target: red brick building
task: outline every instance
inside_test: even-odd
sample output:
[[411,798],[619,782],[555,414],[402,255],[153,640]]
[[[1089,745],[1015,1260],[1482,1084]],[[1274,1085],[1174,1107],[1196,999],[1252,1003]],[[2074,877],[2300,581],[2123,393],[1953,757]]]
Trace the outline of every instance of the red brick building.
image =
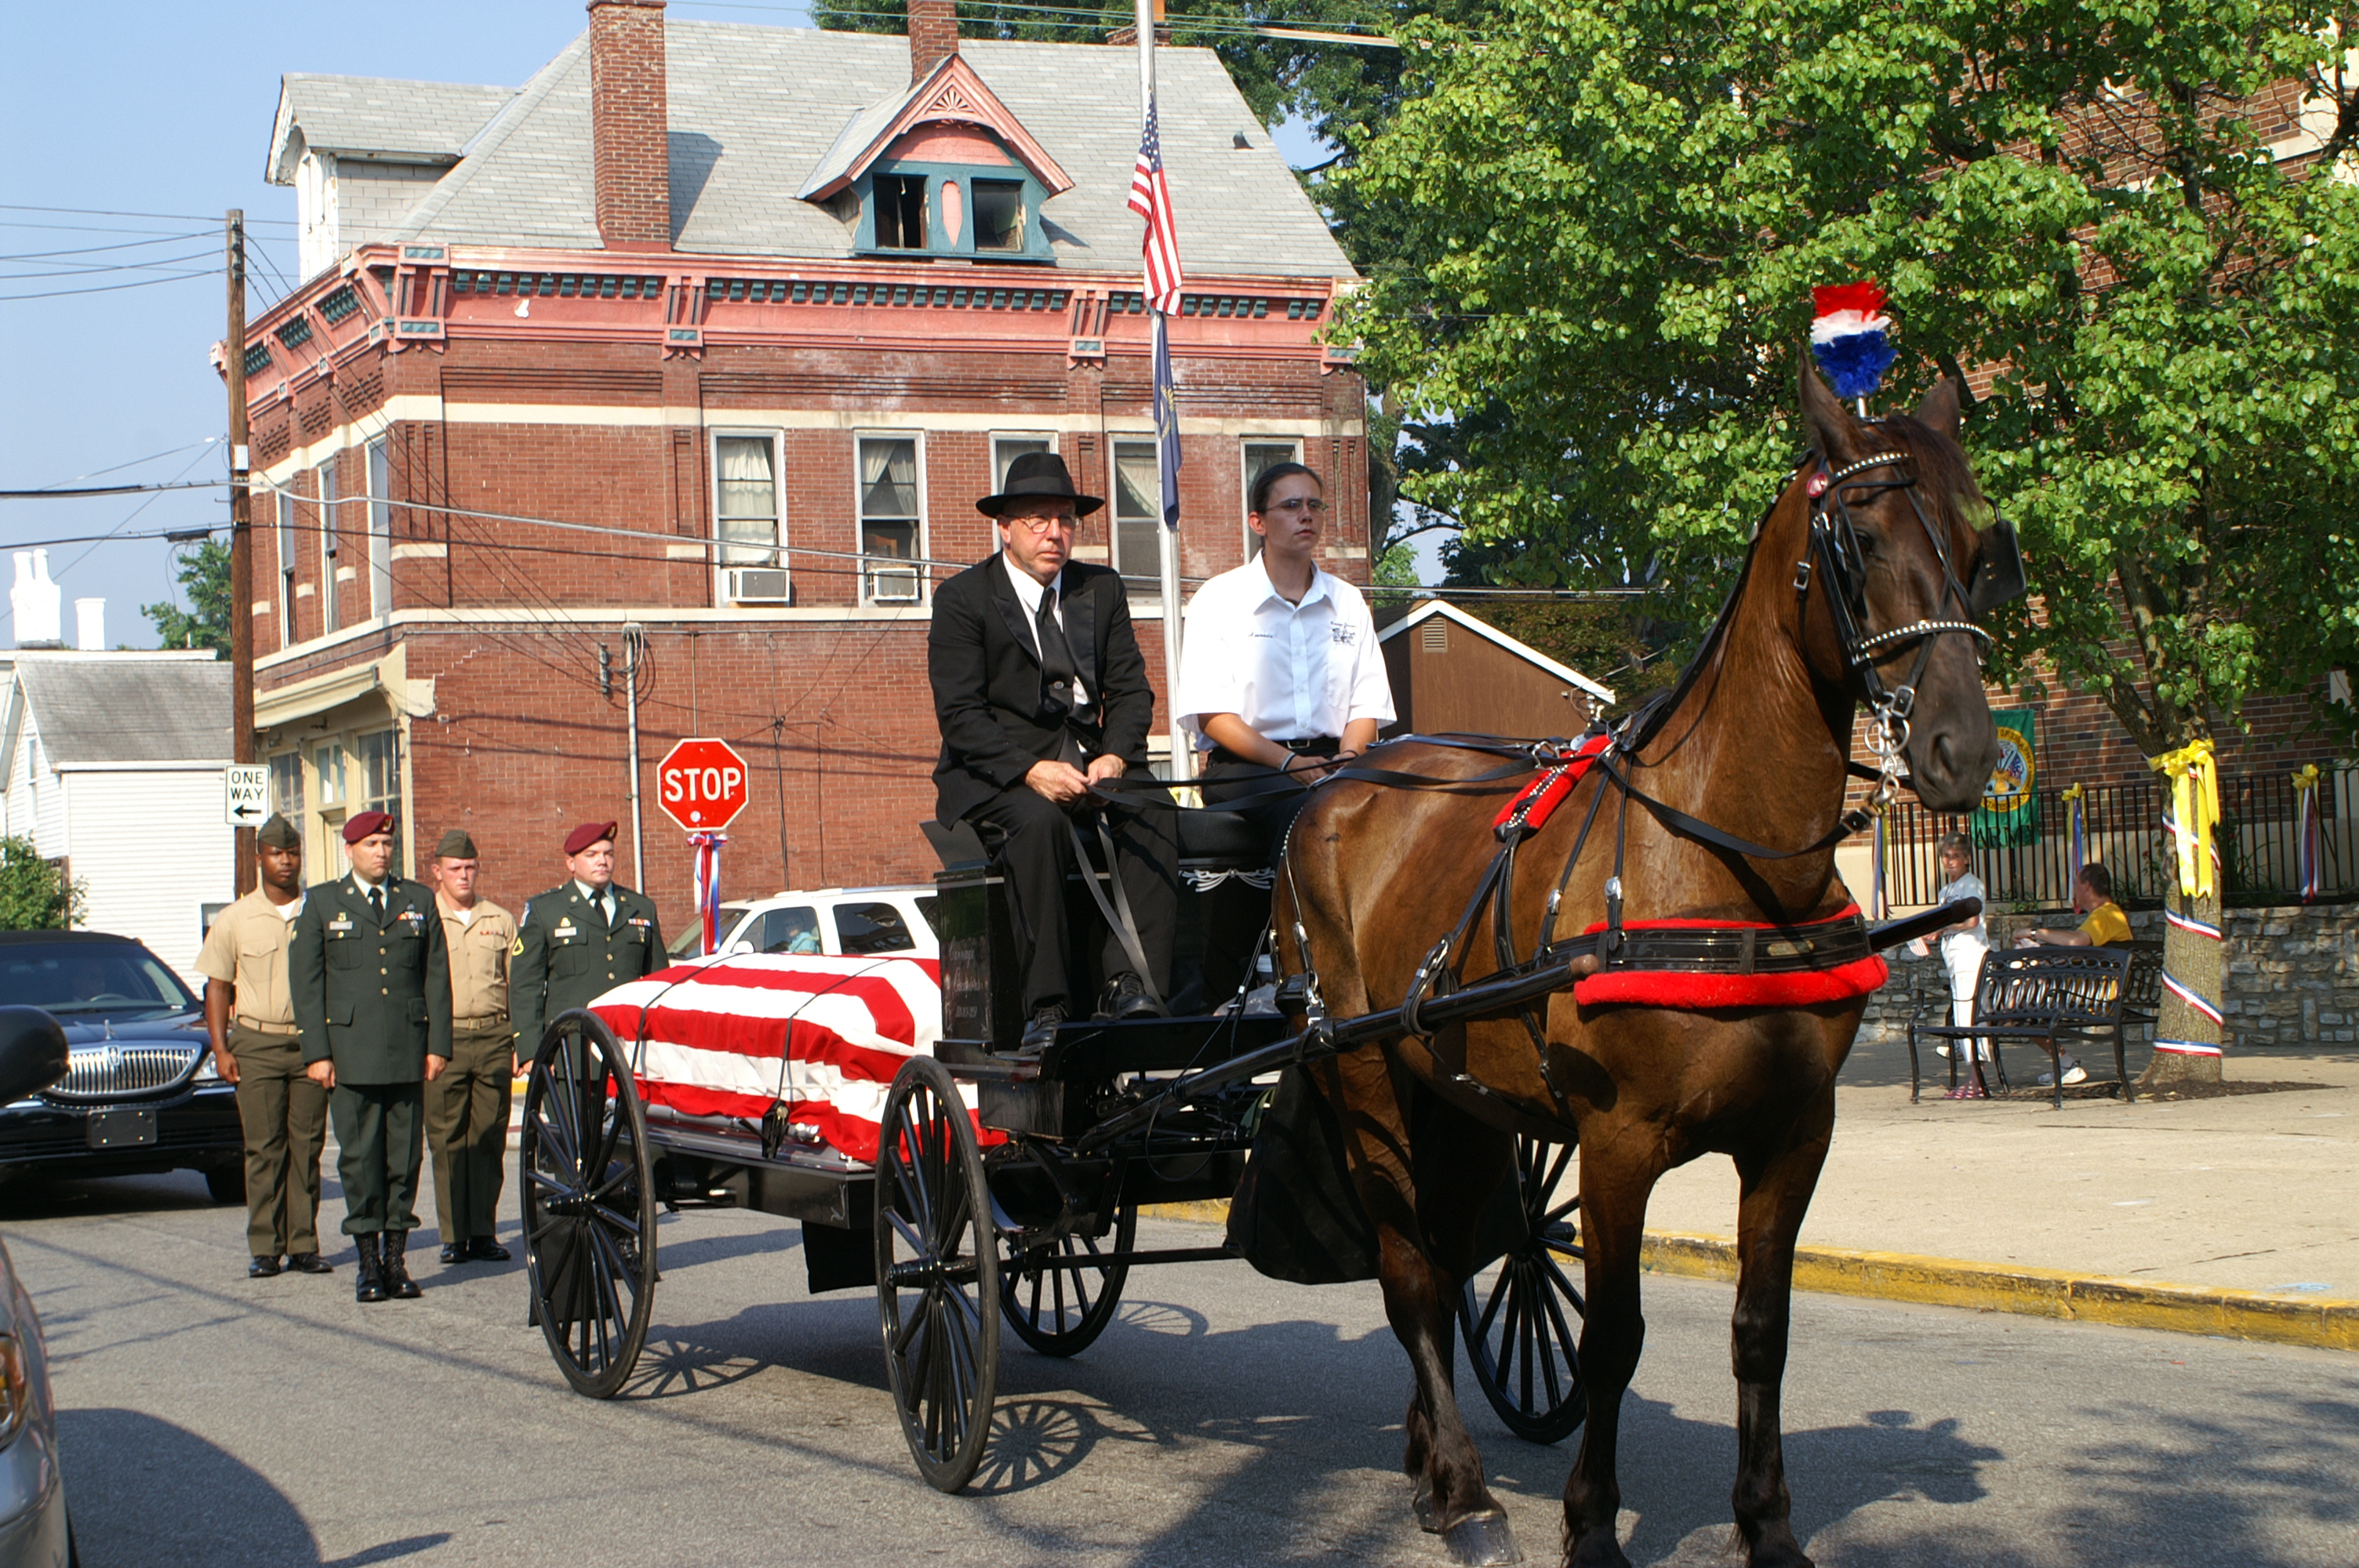
[[[731,892],[902,879],[925,872],[935,736],[923,659],[931,585],[995,547],[974,505],[1017,451],[1050,447],[1108,507],[1086,524],[1078,554],[1132,574],[1147,664],[1162,683],[1148,338],[1137,272],[1140,222],[1125,209],[1138,124],[1135,53],[1122,48],[957,40],[947,0],[912,0],[916,38],[668,20],[661,0],[589,0],[589,27],[519,89],[295,76],[284,79],[268,176],[299,189],[304,282],[253,321],[245,349],[255,470],[256,719],[282,806],[308,825],[315,868],[339,864],[334,828],[352,810],[387,806],[418,852],[451,826],[468,827],[485,854],[491,895],[511,903],[556,879],[564,825],[613,816],[674,926],[688,905],[689,851],[651,800],[653,767],[677,737],[723,736],[750,759],[754,794],[723,863]],[[1319,338],[1353,269],[1211,51],[1166,49],[1159,58],[1162,134],[1190,284],[1171,332],[1181,428],[1182,573],[1192,583],[1244,558],[1245,486],[1260,465],[1299,457],[1328,479],[1332,568],[1364,582],[1368,527],[1361,381]],[[632,836],[630,695],[635,649],[641,843]]]

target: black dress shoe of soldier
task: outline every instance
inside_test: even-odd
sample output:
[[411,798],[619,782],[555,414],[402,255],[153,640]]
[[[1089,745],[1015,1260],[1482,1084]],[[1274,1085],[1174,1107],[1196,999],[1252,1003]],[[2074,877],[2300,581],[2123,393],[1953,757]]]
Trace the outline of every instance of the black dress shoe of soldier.
[[446,1266],[454,1265],[467,1260],[470,1255],[467,1244],[463,1242],[447,1242],[440,1249],[439,1259],[440,1263]]
[[1132,971],[1124,971],[1114,976],[1109,985],[1105,1015],[1119,1020],[1167,1017],[1166,1009],[1148,991],[1141,977]]
[[471,1259],[483,1261],[504,1262],[511,1260],[511,1251],[490,1237],[477,1237],[466,1244],[466,1255]]
[[387,1231],[384,1235],[384,1277],[386,1292],[394,1299],[415,1300],[422,1295],[421,1290],[408,1273],[406,1266],[407,1233]]
[[291,1271],[312,1274],[327,1274],[334,1271],[333,1265],[323,1260],[317,1251],[292,1253],[288,1257],[287,1265]]
[[355,1285],[355,1301],[364,1303],[382,1303],[388,1298],[383,1280],[383,1262],[380,1237],[373,1232],[355,1237],[358,1258]]
[[265,1278],[277,1276],[282,1271],[278,1258],[275,1256],[257,1256],[251,1258],[248,1271],[249,1278]]
[[1036,1009],[1022,1037],[1021,1047],[1027,1050],[1040,1050],[1052,1043],[1056,1028],[1067,1021],[1068,1014],[1064,1005],[1052,1003]]

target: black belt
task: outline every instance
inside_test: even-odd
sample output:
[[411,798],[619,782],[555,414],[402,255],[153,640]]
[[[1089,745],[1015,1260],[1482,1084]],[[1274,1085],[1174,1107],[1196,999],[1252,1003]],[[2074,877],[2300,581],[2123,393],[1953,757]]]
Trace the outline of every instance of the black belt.
[[[1334,737],[1313,737],[1305,739],[1279,740],[1273,742],[1294,753],[1332,757],[1341,750],[1341,741]],[[1216,744],[1211,754],[1211,760],[1216,762],[1248,765],[1260,765],[1253,760]]]

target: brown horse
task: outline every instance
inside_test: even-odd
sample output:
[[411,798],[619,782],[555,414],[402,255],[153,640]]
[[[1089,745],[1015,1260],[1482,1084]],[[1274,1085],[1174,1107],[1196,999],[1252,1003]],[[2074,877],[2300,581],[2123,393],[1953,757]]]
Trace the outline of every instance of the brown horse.
[[[1835,1082],[1864,1011],[1864,999],[1778,1008],[1582,1004],[1564,990],[1530,1013],[1487,1017],[1341,1054],[1314,1070],[1343,1118],[1353,1181],[1376,1229],[1386,1313],[1415,1369],[1405,1459],[1421,1518],[1463,1562],[1513,1562],[1516,1551],[1453,1398],[1453,1304],[1473,1267],[1478,1215],[1508,1174],[1515,1132],[1578,1145],[1588,1311],[1579,1349],[1589,1409],[1584,1441],[1565,1490],[1567,1564],[1627,1565],[1615,1536],[1617,1411],[1641,1351],[1640,1240],[1650,1191],[1663,1173],[1709,1152],[1730,1155],[1740,1177],[1738,1292],[1733,1330],[1739,1447],[1734,1512],[1755,1568],[1809,1563],[1790,1527],[1779,1418],[1794,1243],[1832,1139]],[[1626,918],[1789,925],[1833,915],[1852,903],[1833,868],[1856,706],[1907,686],[1906,725],[1886,730],[1922,801],[1938,811],[1966,810],[1979,798],[1997,748],[1981,679],[1964,581],[2006,573],[1960,447],[1957,390],[1940,382],[1913,417],[1857,420],[1804,363],[1801,403],[1817,447],[1762,523],[1734,595],[1679,693],[1620,773],[1669,812],[1627,798],[1595,767],[1523,848],[1507,907],[1527,953],[1598,791],[1609,792],[1564,886],[1558,928],[1578,934],[1603,917],[1618,851]],[[1324,787],[1294,827],[1274,914],[1288,972],[1310,971],[1339,1020],[1399,1004],[1433,943],[1470,907],[1495,849],[1492,822],[1512,784],[1482,782],[1452,790],[1387,788],[1347,777]],[[1409,741],[1371,758],[1369,766],[1464,780],[1499,769],[1497,756]],[[1500,968],[1485,918],[1460,957],[1462,986]],[[1679,814],[1785,856],[1753,857],[1666,822]],[[1840,564],[1816,547],[1814,515],[1840,539]]]

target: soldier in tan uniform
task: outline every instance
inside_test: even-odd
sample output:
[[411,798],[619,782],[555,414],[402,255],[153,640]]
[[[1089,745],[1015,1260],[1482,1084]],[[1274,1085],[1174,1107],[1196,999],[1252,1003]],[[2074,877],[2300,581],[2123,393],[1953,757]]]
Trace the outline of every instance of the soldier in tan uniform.
[[328,1091],[307,1076],[288,986],[288,952],[291,925],[304,906],[300,835],[285,816],[274,814],[256,834],[260,885],[220,914],[206,938],[196,966],[204,978],[205,1022],[219,1073],[234,1085],[245,1141],[245,1189],[249,1210],[250,1278],[281,1273],[280,1255],[299,1272],[327,1273],[333,1268],[320,1257],[316,1227]]
[[516,1044],[508,1000],[508,966],[518,926],[508,912],[474,895],[480,858],[469,834],[453,828],[441,836],[429,871],[449,952],[452,1002],[452,1058],[440,1076],[427,1086],[427,1130],[432,1158],[438,1218],[444,1241],[439,1259],[446,1265],[472,1260],[506,1261],[511,1254],[495,1241],[495,1216],[503,1182],[506,1141],[516,1065]]

